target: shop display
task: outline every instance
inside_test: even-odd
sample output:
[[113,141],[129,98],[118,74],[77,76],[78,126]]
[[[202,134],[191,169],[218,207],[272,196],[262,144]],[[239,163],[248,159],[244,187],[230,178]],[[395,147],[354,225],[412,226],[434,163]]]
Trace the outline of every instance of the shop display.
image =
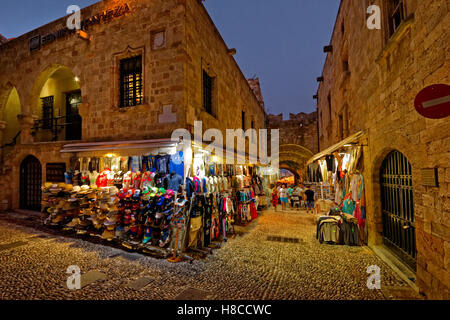
[[[336,231],[333,219],[324,219],[329,216],[328,209],[329,211],[330,207],[337,206],[343,220],[336,222],[341,236],[338,242],[342,244],[356,245],[367,243],[366,208],[364,186],[364,178],[358,168],[359,161],[362,154],[362,147],[355,145],[326,156],[308,165],[304,177],[311,185],[319,199],[316,202],[316,213],[321,214],[328,213],[326,216],[321,216],[323,219],[318,220],[318,238],[325,242],[335,242],[336,239],[329,237],[331,230]],[[319,233],[319,227],[323,225],[323,230]]]
[[233,166],[221,164],[211,161],[211,157],[204,154],[194,156],[194,164],[185,172],[184,154],[180,151],[172,155],[165,154],[122,157],[110,155],[103,157],[82,157],[70,159],[71,166],[64,175],[65,183],[46,183],[43,187],[42,211],[44,215],[44,224],[76,233],[100,237],[105,240],[116,242],[131,250],[140,250],[147,253],[162,252],[173,262],[179,262],[181,256],[189,258],[184,252],[194,251],[207,252],[234,233],[234,224],[247,224],[258,217],[257,208],[266,206],[265,195],[267,186],[263,186],[263,180],[253,166]]

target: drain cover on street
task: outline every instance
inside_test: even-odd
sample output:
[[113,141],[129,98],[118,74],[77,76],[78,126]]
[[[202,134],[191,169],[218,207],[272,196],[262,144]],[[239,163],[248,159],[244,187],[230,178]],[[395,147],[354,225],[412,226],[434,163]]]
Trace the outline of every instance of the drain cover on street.
[[177,296],[175,299],[176,300],[204,300],[209,294],[209,292],[208,292],[194,288],[188,288]]
[[155,279],[144,277],[142,277],[135,280],[131,281],[127,284],[127,287],[133,289],[137,291],[140,290],[145,287]]
[[106,276],[105,274],[98,271],[90,271],[86,273],[81,275],[81,286],[82,288],[90,284],[99,280],[106,280]]
[[268,236],[267,239],[267,241],[279,242],[286,243],[304,243],[303,239],[295,238],[290,238],[278,236]]
[[20,241],[16,241],[18,242],[14,242],[5,244],[0,244],[0,251],[7,250],[22,246],[27,244],[27,242]]

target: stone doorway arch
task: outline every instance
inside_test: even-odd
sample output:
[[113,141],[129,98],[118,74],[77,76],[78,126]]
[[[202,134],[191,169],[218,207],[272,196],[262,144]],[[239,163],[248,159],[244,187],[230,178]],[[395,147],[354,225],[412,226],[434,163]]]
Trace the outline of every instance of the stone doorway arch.
[[313,156],[313,152],[305,147],[295,144],[285,144],[280,146],[279,151],[279,164],[280,168],[289,170],[294,174],[296,182],[301,181],[306,166],[306,162]]
[[35,142],[59,141],[70,140],[81,140],[82,136],[82,120],[78,110],[81,105],[81,87],[79,77],[69,67],[62,65],[56,64],[49,67],[40,74],[36,79],[33,88],[31,98],[31,116],[36,120],[33,132]]
[[41,207],[41,199],[42,191],[41,193],[42,179],[42,167],[40,162],[37,158],[32,155],[28,155],[21,163],[20,168],[20,208],[29,210],[40,211]]

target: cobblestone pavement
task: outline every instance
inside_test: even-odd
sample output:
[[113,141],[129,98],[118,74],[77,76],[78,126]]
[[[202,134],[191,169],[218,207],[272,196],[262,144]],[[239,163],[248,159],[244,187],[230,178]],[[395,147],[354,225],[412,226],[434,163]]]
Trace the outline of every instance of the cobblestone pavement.
[[[197,292],[197,298],[212,299],[333,299],[386,299],[381,290],[369,290],[366,285],[368,275],[365,270],[371,265],[378,265],[381,269],[383,287],[403,287],[407,286],[393,271],[367,248],[361,247],[336,246],[319,244],[315,238],[315,224],[313,215],[292,212],[276,213],[266,211],[260,218],[205,259],[188,263],[173,264],[165,260],[137,254],[120,255],[122,250],[67,237],[52,235],[0,218],[0,299],[175,299],[188,288],[195,288],[205,292]],[[67,277],[66,270],[69,265],[79,265],[83,274],[90,271],[100,271],[106,275],[106,279],[96,281],[78,290],[69,290],[66,286]],[[126,286],[129,282],[143,277],[150,278],[150,283],[138,291]],[[297,243],[285,243],[267,240],[271,235],[299,239]],[[4,246],[16,242],[26,242],[10,248]]]

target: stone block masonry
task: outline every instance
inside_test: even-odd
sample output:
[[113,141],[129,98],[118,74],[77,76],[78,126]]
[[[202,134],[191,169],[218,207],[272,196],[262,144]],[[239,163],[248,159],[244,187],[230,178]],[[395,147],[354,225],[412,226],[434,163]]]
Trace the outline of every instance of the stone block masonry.
[[[323,71],[324,82],[320,83],[318,91],[318,102],[320,146],[322,150],[350,135],[361,130],[365,131],[368,144],[363,151],[369,233],[369,245],[382,244],[383,238],[381,203],[380,169],[384,158],[395,149],[405,155],[412,167],[417,254],[417,286],[428,298],[448,299],[450,290],[449,247],[450,237],[449,208],[450,186],[447,178],[450,163],[449,159],[450,133],[449,119],[432,120],[419,116],[414,107],[414,100],[419,91],[432,84],[450,84],[450,59],[448,54],[450,47],[450,3],[445,0],[405,0],[405,19],[393,35],[388,32],[387,9],[388,1],[379,0],[372,3],[381,6],[383,13],[383,25],[381,30],[368,30],[363,23],[367,18],[365,10],[357,1],[342,1],[331,41],[333,52],[328,53]],[[438,168],[439,187],[423,186],[421,169]]]

